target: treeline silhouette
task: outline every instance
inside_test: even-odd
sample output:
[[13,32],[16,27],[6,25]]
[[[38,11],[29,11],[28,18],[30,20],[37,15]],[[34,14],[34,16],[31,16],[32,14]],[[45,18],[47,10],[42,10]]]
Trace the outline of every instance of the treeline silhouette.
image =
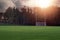
[[50,13],[52,14],[49,20],[49,15],[48,18],[46,20],[46,25],[51,26],[60,26],[60,7],[54,7],[56,8],[52,8],[56,10],[56,11]]
[[[53,10],[48,9],[46,9],[50,11],[45,12],[48,14],[49,13],[53,14],[49,16],[50,15],[45,15],[47,16],[46,19],[44,19],[46,18],[41,15],[42,14],[41,11],[41,9],[37,7],[34,8],[24,7],[20,9],[14,7],[14,8],[9,7],[6,11],[5,13],[1,13],[0,11],[0,24],[10,24],[14,25],[12,24],[17,25],[36,25],[36,22],[44,22],[44,20],[46,20],[46,25],[49,26],[60,26],[60,7],[54,7],[56,8],[52,7],[51,9]],[[45,13],[43,12],[47,10],[45,10],[43,11],[42,12]],[[54,11],[55,10],[57,11]],[[37,12],[36,13],[36,11],[37,11]],[[55,16],[54,17],[54,15],[55,15]]]
[[27,8],[21,8],[21,12],[18,8],[13,8],[9,7],[6,11],[5,13],[0,13],[0,24],[11,24],[24,25],[35,25],[35,24],[36,19],[35,21],[35,15],[33,14],[31,9]]

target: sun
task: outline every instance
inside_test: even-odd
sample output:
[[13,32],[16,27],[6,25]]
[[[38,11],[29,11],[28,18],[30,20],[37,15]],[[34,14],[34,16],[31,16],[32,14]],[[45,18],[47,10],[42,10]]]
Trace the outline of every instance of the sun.
[[46,8],[52,5],[51,2],[52,4],[52,0],[39,0],[41,1],[37,1],[37,7],[39,4],[39,7],[44,8]]
[[51,0],[31,0],[27,1],[26,3],[23,3],[27,6],[32,7],[37,7],[46,8],[52,5],[53,1]]

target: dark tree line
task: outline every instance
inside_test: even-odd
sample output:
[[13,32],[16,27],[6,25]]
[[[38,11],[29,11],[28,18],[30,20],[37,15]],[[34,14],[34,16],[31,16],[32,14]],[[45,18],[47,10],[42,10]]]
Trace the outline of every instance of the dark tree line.
[[[44,18],[41,18],[41,15],[40,14],[41,12],[40,12],[41,10],[39,8],[35,8],[35,10],[40,10],[36,12],[33,11],[33,12],[31,8],[26,7],[22,8],[20,10],[18,8],[11,8],[10,6],[6,11],[5,13],[0,13],[0,24],[16,24],[16,25],[36,25],[36,22],[44,22]],[[54,12],[54,14],[55,16],[51,15],[51,18],[50,19],[48,15],[46,20],[46,25],[50,26],[51,25],[52,26],[60,25],[60,7],[56,7],[56,9],[58,11]],[[53,14],[53,12],[48,12],[50,13]],[[21,10],[21,11],[20,11]],[[43,11],[42,11],[43,12]],[[37,15],[36,15],[37,14]]]
[[52,14],[54,14],[56,16],[51,15],[51,16],[50,20],[48,16],[48,20],[47,18],[46,23],[48,26],[60,26],[60,7],[56,7],[55,9],[57,10],[53,12],[55,13],[52,12]]
[[[6,11],[5,13],[0,13],[1,17],[3,16],[5,18],[3,19],[0,18],[0,19],[4,21],[0,21],[6,24],[11,24],[24,25],[35,25],[35,15],[33,13],[32,15],[32,10],[28,8],[21,8],[21,10],[20,12],[17,8],[13,8],[9,7]],[[31,12],[29,12],[30,10]],[[28,10],[28,11],[27,12],[27,10]]]

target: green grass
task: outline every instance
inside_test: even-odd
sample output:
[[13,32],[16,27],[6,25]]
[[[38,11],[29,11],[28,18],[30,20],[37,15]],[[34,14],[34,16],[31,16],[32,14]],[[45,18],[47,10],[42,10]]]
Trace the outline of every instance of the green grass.
[[35,26],[0,26],[0,40],[60,40],[60,27],[50,27],[46,26],[48,27],[44,26],[37,26],[39,27]]

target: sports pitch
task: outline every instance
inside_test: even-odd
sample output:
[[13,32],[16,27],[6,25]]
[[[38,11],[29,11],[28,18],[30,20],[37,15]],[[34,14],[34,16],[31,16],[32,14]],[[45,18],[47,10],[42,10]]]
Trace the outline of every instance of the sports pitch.
[[60,40],[60,27],[56,27],[55,25],[55,27],[47,26],[0,26],[0,40]]

